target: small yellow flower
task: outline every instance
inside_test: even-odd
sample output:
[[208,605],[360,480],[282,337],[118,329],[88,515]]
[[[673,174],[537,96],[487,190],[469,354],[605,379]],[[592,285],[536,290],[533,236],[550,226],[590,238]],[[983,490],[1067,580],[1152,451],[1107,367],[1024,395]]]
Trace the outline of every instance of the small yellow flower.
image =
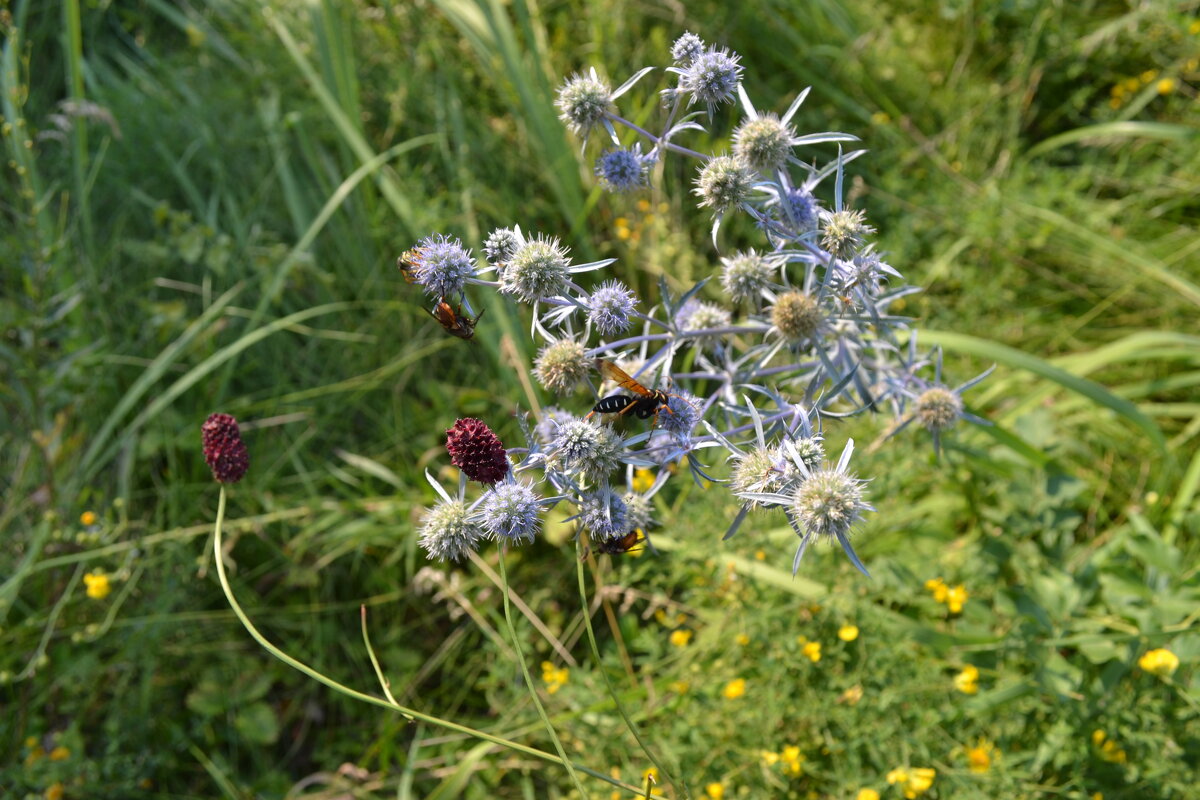
[[994,760],[998,760],[999,752],[992,743],[984,739],[979,739],[975,746],[966,749],[965,753],[970,771],[976,774],[986,774],[990,769]]
[[1118,746],[1114,740],[1109,740],[1104,742],[1100,749],[1100,756],[1103,760],[1111,763],[1124,764],[1127,760],[1127,755],[1126,751]]
[[543,661],[541,666],[543,671],[543,680],[546,685],[546,689],[547,693],[552,694],[556,693],[562,686],[566,684],[569,678],[569,669],[566,667],[556,668],[552,662],[547,661]]
[[784,764],[784,773],[794,777],[799,776],[803,770],[802,765],[804,758],[798,746],[790,745],[785,746],[780,756]]
[[80,523],[85,526],[90,526],[96,523],[97,517],[96,513],[90,510],[86,510],[80,516]]
[[851,642],[857,639],[860,631],[856,625],[848,624],[841,627],[838,631],[838,638],[843,641],[847,642]]
[[764,751],[760,751],[760,757],[763,765],[769,768],[775,765],[779,761],[780,757],[777,752],[762,750]]
[[754,556],[756,560],[761,561],[766,561],[766,552],[760,549],[755,552]]
[[924,585],[925,589],[931,592],[935,601],[939,603],[944,603],[948,595],[949,589],[941,577],[926,580]]
[[860,790],[856,796],[856,800],[880,800],[880,795],[875,789],[865,788]]
[[1091,735],[1091,740],[1094,746],[1099,746],[1107,737],[1106,732],[1101,729],[1095,729]]
[[51,750],[48,756],[49,760],[54,761],[60,761],[65,760],[70,757],[70,752],[69,748],[60,745]]
[[671,645],[680,648],[686,647],[690,642],[693,635],[692,631],[684,629],[677,629],[670,634],[669,640]]
[[963,693],[972,695],[978,692],[978,688],[979,670],[973,665],[968,664],[961,672],[955,675],[953,681],[956,689]]
[[1173,78],[1163,78],[1157,82],[1156,87],[1158,94],[1165,95],[1172,93],[1175,89],[1177,85],[1177,81]]
[[802,654],[815,664],[821,660],[821,644],[818,642],[808,642],[802,646]]
[[634,492],[643,493],[652,487],[655,479],[654,473],[650,470],[646,468],[639,468],[634,471],[632,483],[632,488]]
[[961,613],[969,594],[964,585],[961,584],[948,590],[945,602],[950,612],[954,614]]
[[929,790],[933,783],[936,776],[936,770],[932,768],[914,768],[911,773],[905,791],[905,797],[910,800]]
[[1172,675],[1178,667],[1180,662],[1177,656],[1168,649],[1162,648],[1148,651],[1138,660],[1138,665],[1142,670],[1154,675]]
[[736,699],[741,697],[745,694],[746,686],[746,681],[742,678],[737,678],[726,684],[722,691],[723,696],[727,699]]
[[1095,792],[1092,796],[1091,800],[1104,800],[1104,796],[1102,792]]
[[678,694],[684,694],[688,692],[690,688],[690,684],[686,681],[678,680],[671,682],[668,686],[669,690]]
[[706,785],[705,789],[706,797],[710,800],[721,800],[724,796],[724,787],[722,783],[717,782],[713,782]]
[[644,786],[648,782],[657,786],[659,778],[659,774],[657,768],[652,766],[643,771],[642,776],[642,782]]
[[735,638],[735,642],[740,646],[747,646],[750,642],[750,638],[747,634],[743,633],[739,633]]
[[1188,28],[1189,34],[1194,35],[1200,35],[1200,19],[1194,20],[1190,23]]
[[1140,74],[1142,84],[1147,84],[1154,80],[1158,77],[1159,71],[1156,69],[1149,69]]
[[64,785],[60,782],[57,781],[45,790],[44,795],[45,800],[60,800],[64,797],[65,789]]
[[83,580],[86,586],[86,593],[88,597],[95,599],[103,599],[110,593],[111,589],[109,578],[105,574],[98,572],[90,572],[84,575]]
[[872,124],[879,125],[885,125],[890,122],[891,118],[886,112],[878,111],[872,114],[871,119]]
[[886,780],[889,785],[902,784],[907,784],[909,777],[908,771],[902,768],[897,768],[888,772],[886,776]]
[[840,704],[844,703],[853,706],[857,704],[863,697],[864,691],[861,685],[855,685],[842,692],[838,697],[836,702]]
[[1131,78],[1124,79],[1123,84],[1128,92],[1135,92],[1139,90],[1141,85],[1137,78]]
[[651,208],[651,204],[647,199],[642,198],[637,201],[636,206],[637,210],[641,212],[648,212]]

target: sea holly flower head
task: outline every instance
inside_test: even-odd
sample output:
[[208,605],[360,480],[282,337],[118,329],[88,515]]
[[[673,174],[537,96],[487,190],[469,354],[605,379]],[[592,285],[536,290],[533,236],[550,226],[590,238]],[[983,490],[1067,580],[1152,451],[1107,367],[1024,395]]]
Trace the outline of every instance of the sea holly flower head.
[[657,424],[660,429],[677,436],[688,436],[699,422],[701,400],[689,392],[680,392],[669,395],[665,408],[660,408],[657,415]]
[[542,408],[542,417],[534,427],[533,434],[536,441],[544,445],[549,444],[555,440],[558,435],[559,429],[565,423],[578,420],[579,416],[557,406],[551,406]]
[[626,506],[621,497],[607,490],[602,490],[584,495],[580,502],[578,519],[584,528],[588,530],[592,539],[598,541],[616,538],[626,535],[632,528],[629,521]]
[[637,529],[645,530],[653,525],[653,506],[649,495],[636,492],[626,492],[621,498],[626,508],[626,521],[630,530]]
[[771,320],[773,326],[785,340],[795,343],[802,343],[810,341],[818,335],[825,317],[816,298],[802,291],[794,290],[778,295],[771,310]]
[[[714,303],[698,300],[691,298],[680,307],[676,314],[676,325],[680,331],[691,333],[727,327],[731,322],[731,315],[729,311]],[[690,341],[699,346],[708,341],[715,341],[720,338],[718,333],[712,335],[688,337]]]
[[541,528],[541,499],[527,484],[520,482],[506,482],[498,484],[484,497],[479,513],[480,523],[484,530],[497,539],[504,539],[517,543],[531,543]]
[[623,444],[619,436],[608,426],[602,426],[590,420],[579,419],[567,422],[560,426],[551,448],[555,459],[567,473],[580,475],[594,481],[603,481],[619,464],[622,456]]
[[631,148],[612,148],[602,153],[596,162],[595,173],[604,188],[613,192],[628,192],[643,188],[647,185],[649,168],[655,161],[654,155],[642,155],[640,143]]
[[[795,490],[788,512],[789,518],[801,539],[794,563],[794,572],[797,568],[808,544],[814,536],[837,541],[857,568],[864,573],[868,574],[850,545],[849,537],[852,527],[862,519],[863,512],[875,509],[863,499],[865,482],[847,472],[850,457],[853,451],[853,440],[849,440],[836,466],[813,470],[801,461],[796,465],[805,477]],[[793,455],[793,464],[800,459]]]
[[605,119],[606,115],[613,111],[612,92],[608,84],[601,80],[593,67],[586,75],[580,74],[574,75],[559,89],[556,104],[561,112],[560,117],[567,125],[570,130],[580,136],[585,136]]
[[487,261],[494,266],[503,266],[513,256],[522,241],[519,229],[507,228],[497,228],[490,233],[484,243],[484,251]]
[[683,68],[670,68],[680,74],[680,89],[691,95],[691,102],[700,102],[706,104],[710,117],[716,105],[733,101],[740,85],[743,68],[739,63],[739,56],[725,48],[711,48],[699,54]]
[[441,561],[448,560],[458,561],[470,552],[474,552],[487,535],[483,528],[471,520],[471,514],[466,504],[460,499],[442,500],[426,513],[422,526],[418,543],[426,552],[429,558]]
[[543,347],[536,358],[534,373],[540,384],[548,390],[558,395],[564,395],[572,391],[577,385],[588,377],[592,367],[592,359],[588,357],[582,344],[570,338],[564,338],[552,342]]
[[735,157],[751,169],[763,175],[769,175],[784,166],[790,153],[791,145],[794,133],[790,127],[780,122],[779,118],[773,114],[764,114],[755,118],[748,118],[740,124],[733,134],[733,152]]
[[535,238],[523,241],[512,254],[500,278],[500,291],[512,295],[527,303],[533,303],[546,298],[559,295],[566,288],[570,267],[567,248],[563,247],[556,238],[549,238],[540,234]]
[[758,299],[763,290],[770,286],[777,268],[766,256],[761,255],[754,248],[720,259],[721,265],[720,283],[725,292],[736,302]]
[[747,199],[754,184],[754,178],[749,168],[732,156],[719,156],[710,159],[700,168],[693,193],[702,199],[698,205],[711,207],[716,215],[721,215],[739,206]]
[[820,221],[821,237],[821,244],[823,248],[838,258],[846,259],[851,257],[866,244],[866,237],[875,232],[874,228],[865,222],[865,212],[861,210],[843,210],[824,214]]
[[627,330],[632,323],[632,318],[636,305],[636,296],[623,282],[613,280],[605,283],[593,292],[586,302],[588,309],[588,319],[602,336],[611,336]]
[[675,64],[686,67],[698,58],[705,50],[705,45],[702,39],[695,34],[686,31],[672,44],[671,55]]
[[416,257],[413,267],[413,276],[429,295],[436,297],[449,297],[462,294],[468,279],[475,277],[475,266],[469,251],[465,249],[459,239],[451,239],[442,234],[433,234],[422,239],[414,249]]

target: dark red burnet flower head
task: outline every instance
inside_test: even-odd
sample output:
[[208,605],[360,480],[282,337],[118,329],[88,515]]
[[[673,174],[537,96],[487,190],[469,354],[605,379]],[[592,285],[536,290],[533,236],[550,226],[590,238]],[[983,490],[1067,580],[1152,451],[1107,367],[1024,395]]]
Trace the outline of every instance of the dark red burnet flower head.
[[223,483],[233,483],[239,481],[248,469],[248,454],[235,418],[227,414],[214,413],[202,424],[202,441],[204,458],[217,481]]
[[509,465],[504,447],[499,439],[483,421],[471,418],[464,418],[456,421],[452,428],[447,431],[447,449],[451,456],[451,463],[461,469],[468,478],[486,484],[493,484],[503,479],[509,471]]

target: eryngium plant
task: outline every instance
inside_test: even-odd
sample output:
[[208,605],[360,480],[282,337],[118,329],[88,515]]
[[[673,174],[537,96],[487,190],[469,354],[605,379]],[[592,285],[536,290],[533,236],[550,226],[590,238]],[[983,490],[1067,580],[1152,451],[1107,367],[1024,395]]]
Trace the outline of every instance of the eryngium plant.
[[[983,375],[950,390],[942,383],[940,352],[919,353],[910,321],[891,310],[897,300],[918,291],[875,248],[865,211],[846,207],[843,193],[844,169],[866,151],[842,149],[859,139],[842,132],[797,133],[794,120],[810,89],[800,91],[782,115],[760,111],[750,99],[738,55],[686,32],[664,56],[661,123],[652,131],[626,120],[616,102],[655,68],[641,68],[615,90],[593,67],[564,81],[556,102],[562,121],[589,148],[589,136],[608,139],[596,147],[594,174],[608,192],[636,192],[651,183],[668,156],[695,160],[694,201],[712,214],[712,245],[718,250],[720,301],[698,297],[708,277],[676,295],[660,280],[658,297],[646,303],[621,282],[605,281],[584,289],[575,276],[608,266],[614,259],[578,265],[551,231],[523,233],[518,225],[495,229],[481,245],[488,261],[464,267],[467,250],[443,234],[431,234],[417,248],[422,267],[414,277],[430,294],[454,294],[470,311],[466,286],[483,286],[532,307],[531,336],[541,345],[534,375],[560,406],[532,427],[523,418],[526,446],[510,449],[512,473],[469,505],[461,482],[456,499],[434,483],[444,502],[430,512],[422,540],[434,558],[457,558],[488,538],[523,544],[536,538],[538,511],[559,501],[572,504],[580,531],[593,539],[613,539],[650,523],[648,499],[669,479],[668,467],[685,461],[695,481],[724,483],[743,505],[725,534],[732,537],[747,514],[771,508],[783,513],[797,534],[793,572],[812,540],[836,542],[865,575],[849,537],[870,506],[866,480],[850,468],[853,442],[847,442],[835,464],[826,460],[822,424],[866,411],[892,411],[897,432],[915,421],[932,435],[935,448],[960,419],[984,423],[964,410],[960,394]],[[594,359],[610,360],[650,389],[671,387],[650,428],[625,437],[586,412],[598,397],[610,396],[615,387],[591,385]],[[741,112],[727,149],[707,155],[684,144],[729,107]],[[760,246],[721,253],[720,226],[734,214],[748,217],[763,237]],[[725,451],[729,465],[727,481],[710,475],[699,454],[709,447]],[[636,493],[632,481],[635,466],[656,475],[649,489]],[[549,486],[539,494],[521,481],[526,474]],[[692,359],[686,373],[675,369],[682,351]],[[837,155],[821,163],[821,152],[836,144]]]

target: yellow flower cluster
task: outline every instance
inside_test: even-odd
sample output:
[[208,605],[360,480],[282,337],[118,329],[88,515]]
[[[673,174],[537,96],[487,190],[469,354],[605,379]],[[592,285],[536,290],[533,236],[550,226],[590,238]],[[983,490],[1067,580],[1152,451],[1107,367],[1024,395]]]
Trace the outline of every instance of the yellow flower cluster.
[[989,771],[994,761],[999,759],[1000,753],[994,744],[985,739],[979,739],[974,746],[965,749],[965,755],[971,772],[977,774],[984,774]]
[[851,642],[857,639],[859,634],[859,628],[852,624],[846,624],[840,628],[837,635],[840,640],[847,642]]
[[937,772],[932,768],[916,768],[910,769],[898,768],[889,772],[885,778],[890,785],[899,785],[903,791],[905,798],[912,800],[931,789]]
[[813,663],[819,662],[821,658],[821,644],[818,642],[806,642],[802,644],[801,653]]
[[557,668],[551,661],[543,661],[541,665],[543,673],[542,677],[548,693],[553,694],[557,692],[561,687],[567,683],[569,676],[569,670],[567,667]]
[[631,485],[633,492],[642,493],[650,489],[653,485],[655,480],[655,476],[653,472],[645,467],[635,469]]
[[111,592],[111,586],[108,576],[101,572],[88,572],[82,577],[86,587],[86,593],[89,598],[96,599],[103,599]]
[[931,592],[935,601],[946,605],[951,614],[960,614],[969,596],[969,594],[964,585],[960,584],[954,587],[948,586],[941,577],[926,580],[925,589]]
[[1151,674],[1161,676],[1168,676],[1173,674],[1179,666],[1179,658],[1169,650],[1164,648],[1159,648],[1147,652],[1139,658],[1138,665],[1142,670]]
[[86,510],[80,516],[80,522],[83,526],[87,527],[95,524],[98,518],[95,512],[90,510]]
[[723,800],[724,794],[724,787],[722,783],[718,782],[711,782],[706,785],[705,790],[705,797],[708,800]]
[[685,629],[677,629],[670,634],[669,640],[671,645],[680,648],[686,647],[690,642],[693,636],[693,631]]
[[1105,731],[1100,728],[1092,732],[1092,744],[1097,748],[1099,757],[1103,760],[1111,763],[1122,764],[1127,762],[1127,752],[1117,744],[1115,740],[1109,739]]
[[794,778],[802,775],[804,758],[798,746],[788,745],[779,752],[763,750],[760,754],[763,765],[768,768],[772,768],[780,764],[783,774]]
[[870,788],[863,788],[857,793],[855,800],[880,800],[879,792]]
[[956,689],[961,692],[967,694],[972,695],[978,692],[978,688],[979,670],[973,665],[967,665],[962,671],[955,675],[953,681]]
[[745,694],[746,686],[746,681],[742,678],[738,678],[728,682],[722,691],[723,696],[727,699],[736,699],[741,697]]

